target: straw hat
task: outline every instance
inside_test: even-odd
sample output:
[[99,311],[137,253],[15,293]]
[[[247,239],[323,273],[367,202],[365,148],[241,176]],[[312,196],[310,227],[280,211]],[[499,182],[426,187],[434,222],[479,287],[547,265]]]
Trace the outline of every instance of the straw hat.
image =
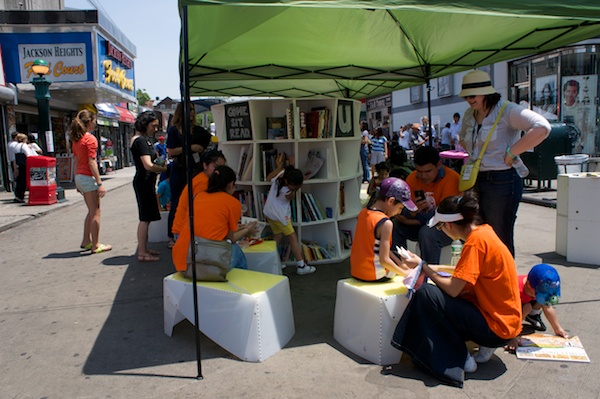
[[480,70],[475,70],[464,75],[462,82],[462,89],[458,96],[465,97],[475,95],[485,95],[497,93],[492,84],[491,79],[488,73]]

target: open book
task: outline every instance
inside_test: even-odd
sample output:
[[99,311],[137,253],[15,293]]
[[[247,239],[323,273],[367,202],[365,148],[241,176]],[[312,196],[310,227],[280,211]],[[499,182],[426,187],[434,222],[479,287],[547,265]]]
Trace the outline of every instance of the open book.
[[519,343],[516,352],[517,358],[529,360],[545,360],[558,361],[581,362],[591,362],[581,342],[577,336],[571,337],[567,339],[562,337],[548,334],[530,334],[519,338]]

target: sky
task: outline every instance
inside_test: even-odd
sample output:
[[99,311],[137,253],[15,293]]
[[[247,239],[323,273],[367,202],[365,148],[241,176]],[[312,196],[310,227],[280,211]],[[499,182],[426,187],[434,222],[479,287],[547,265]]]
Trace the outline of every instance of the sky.
[[[153,100],[157,97],[161,100],[168,96],[174,99],[180,99],[178,63],[179,49],[180,21],[177,4],[177,0],[95,0],[104,10],[113,22],[136,47],[137,51],[135,61],[135,82],[136,90],[141,89],[146,91]],[[96,8],[86,0],[65,0],[65,8],[90,9]]]

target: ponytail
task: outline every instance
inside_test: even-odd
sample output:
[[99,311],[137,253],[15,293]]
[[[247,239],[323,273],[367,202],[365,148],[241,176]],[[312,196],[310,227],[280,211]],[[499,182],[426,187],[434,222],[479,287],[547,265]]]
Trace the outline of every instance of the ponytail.
[[207,192],[210,193],[221,192],[225,192],[227,187],[229,183],[236,181],[236,173],[228,166],[223,165],[215,168],[214,172],[212,174],[209,179]]

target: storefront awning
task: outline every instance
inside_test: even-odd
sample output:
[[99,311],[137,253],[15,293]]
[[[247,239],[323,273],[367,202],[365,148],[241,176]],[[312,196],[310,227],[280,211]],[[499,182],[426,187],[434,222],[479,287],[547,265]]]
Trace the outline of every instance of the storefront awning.
[[95,105],[98,112],[98,116],[107,118],[112,119],[119,119],[120,115],[118,110],[117,109],[113,104],[109,103],[96,103]]
[[130,111],[126,108],[115,105],[115,107],[119,113],[119,121],[125,123],[134,124],[136,119]]

